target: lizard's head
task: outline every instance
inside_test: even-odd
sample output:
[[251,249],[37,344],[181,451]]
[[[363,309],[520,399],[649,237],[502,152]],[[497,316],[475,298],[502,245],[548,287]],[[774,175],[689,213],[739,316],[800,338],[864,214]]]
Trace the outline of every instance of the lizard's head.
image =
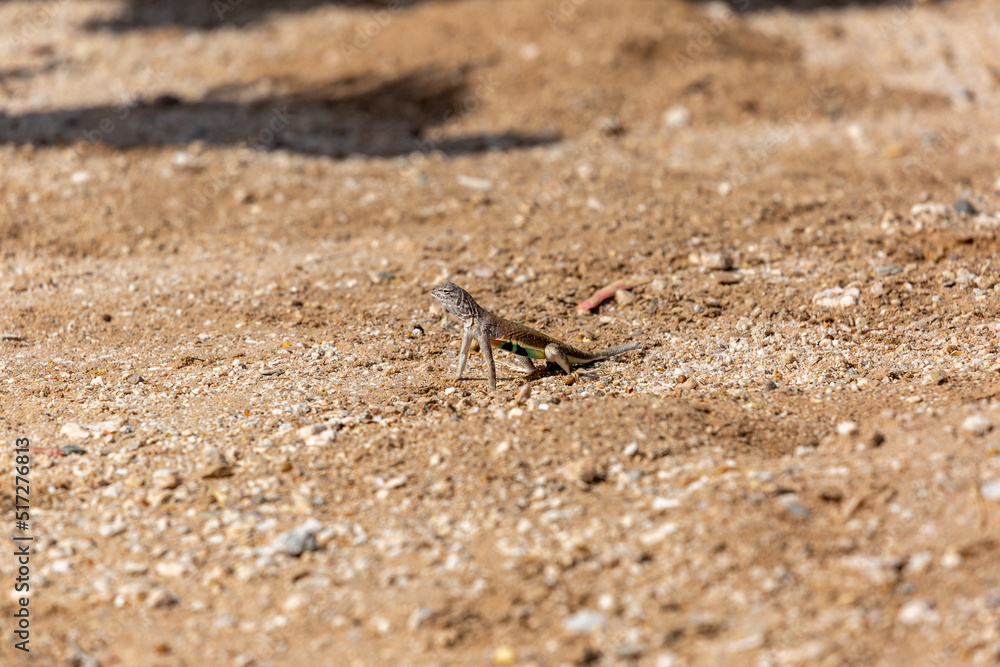
[[433,289],[430,294],[443,305],[447,311],[461,320],[466,325],[470,325],[481,309],[468,292],[451,282],[447,282]]

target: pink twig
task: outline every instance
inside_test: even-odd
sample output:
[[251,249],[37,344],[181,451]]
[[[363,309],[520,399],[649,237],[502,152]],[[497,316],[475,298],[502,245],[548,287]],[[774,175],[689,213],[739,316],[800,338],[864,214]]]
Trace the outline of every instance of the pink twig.
[[44,455],[54,457],[60,457],[66,455],[61,448],[53,446],[34,446],[29,448],[29,454],[38,455]]
[[576,313],[583,313],[595,309],[605,301],[613,297],[618,290],[630,290],[636,287],[644,284],[649,281],[644,281],[636,283],[617,282],[596,291],[591,297],[584,301],[576,307]]

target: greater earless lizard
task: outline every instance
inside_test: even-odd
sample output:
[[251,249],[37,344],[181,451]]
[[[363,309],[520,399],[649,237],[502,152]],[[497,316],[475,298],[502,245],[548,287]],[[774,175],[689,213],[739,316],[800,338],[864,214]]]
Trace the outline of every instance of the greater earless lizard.
[[607,358],[640,347],[638,342],[613,347],[600,351],[583,351],[528,327],[499,317],[481,307],[468,292],[449,281],[433,289],[431,293],[448,311],[462,322],[464,329],[458,364],[457,380],[462,377],[473,340],[477,341],[487,365],[489,385],[492,392],[497,393],[495,369],[492,346],[518,356],[520,369],[530,372],[536,368],[530,359],[543,359],[558,364],[568,375],[573,365],[580,365]]

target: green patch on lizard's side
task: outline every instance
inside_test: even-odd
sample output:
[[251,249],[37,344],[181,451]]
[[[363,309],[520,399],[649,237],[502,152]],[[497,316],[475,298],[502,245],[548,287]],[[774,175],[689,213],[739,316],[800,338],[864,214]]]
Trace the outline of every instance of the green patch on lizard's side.
[[527,348],[513,341],[502,341],[497,344],[497,348],[503,350],[510,352],[519,356],[522,356],[534,359],[544,359],[545,355],[544,350],[539,350],[531,348]]

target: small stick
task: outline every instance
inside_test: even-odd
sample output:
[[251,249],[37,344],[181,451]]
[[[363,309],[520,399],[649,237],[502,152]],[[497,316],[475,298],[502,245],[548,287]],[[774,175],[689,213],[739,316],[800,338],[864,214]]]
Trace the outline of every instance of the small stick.
[[576,312],[579,313],[590,311],[598,307],[605,301],[613,297],[618,290],[630,290],[638,286],[646,284],[649,280],[636,283],[617,282],[596,291],[591,297],[584,301],[576,307]]

